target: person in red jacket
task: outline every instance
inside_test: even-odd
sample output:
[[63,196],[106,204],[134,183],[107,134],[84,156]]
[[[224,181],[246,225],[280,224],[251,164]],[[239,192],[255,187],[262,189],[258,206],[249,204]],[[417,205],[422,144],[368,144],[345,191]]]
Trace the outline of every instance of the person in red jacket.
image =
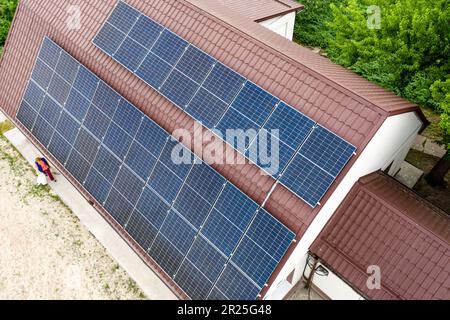
[[50,178],[51,181],[55,181],[56,183],[56,180],[53,175],[51,171],[50,167],[46,159],[38,157],[38,158],[35,159],[35,163],[37,168],[39,172],[43,173]]

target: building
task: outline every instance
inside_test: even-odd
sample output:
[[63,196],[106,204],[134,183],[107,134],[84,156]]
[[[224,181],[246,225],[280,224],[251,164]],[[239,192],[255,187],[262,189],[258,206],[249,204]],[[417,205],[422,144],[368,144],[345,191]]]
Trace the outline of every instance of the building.
[[239,14],[248,18],[254,21],[284,37],[292,41],[293,39],[295,21],[297,12],[301,11],[305,7],[298,2],[291,0],[285,0],[281,1],[273,0],[253,0],[249,1],[229,0],[214,0],[214,1],[227,7]]
[[[203,0],[161,0],[143,1],[132,0],[125,2],[202,50],[223,64],[285,102],[356,147],[356,153],[332,183],[319,205],[312,207],[270,176],[264,175],[259,167],[250,163],[243,165],[213,164],[215,170],[295,234],[295,240],[258,293],[259,298],[274,299],[283,297],[301,279],[310,247],[359,179],[378,170],[385,170],[392,174],[397,172],[416,136],[427,124],[426,118],[417,106],[369,82],[305,48],[299,46],[215,1]],[[181,128],[196,136],[193,118],[95,46],[93,40],[102,28],[118,1],[112,0],[97,2],[80,2],[74,12],[73,3],[53,0],[22,0],[18,8],[0,65],[0,104],[5,112],[17,125],[58,167],[113,226],[122,236],[180,298],[188,298],[180,286],[147,254],[127,231],[87,190],[46,148],[16,117],[44,37],[51,39],[80,63],[169,133]],[[230,145],[222,154],[237,153]],[[221,143],[206,141],[203,146]],[[73,24],[77,17],[81,20]],[[187,278],[195,283],[195,279]]]
[[[450,219],[448,215],[422,199],[389,176],[379,171],[362,178],[357,182],[311,247],[311,252],[318,260],[317,266],[321,265],[329,271],[328,275],[316,275],[313,279],[314,286],[328,297],[335,299],[397,299],[414,300],[449,299],[450,279]],[[380,280],[380,289],[371,291],[366,285],[367,272],[371,265],[381,269]]]

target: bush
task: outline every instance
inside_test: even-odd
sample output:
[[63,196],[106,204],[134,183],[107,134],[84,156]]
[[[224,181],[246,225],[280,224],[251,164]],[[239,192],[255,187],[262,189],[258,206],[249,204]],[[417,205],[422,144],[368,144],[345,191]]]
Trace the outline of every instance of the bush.
[[[0,47],[2,48],[6,40],[8,33],[15,11],[18,1],[19,0],[0,0]],[[1,52],[1,48],[0,49],[0,53]]]

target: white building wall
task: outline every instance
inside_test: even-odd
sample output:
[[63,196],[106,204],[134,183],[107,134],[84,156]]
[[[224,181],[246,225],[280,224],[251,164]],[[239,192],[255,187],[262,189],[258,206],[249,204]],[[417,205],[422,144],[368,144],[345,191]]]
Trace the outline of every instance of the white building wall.
[[[333,300],[363,300],[365,299],[345,282],[332,272],[323,265],[318,262],[317,267],[321,266],[329,272],[328,275],[321,275],[315,274],[313,278],[313,283],[319,290],[327,295],[327,297]],[[305,271],[305,275],[309,278],[311,269],[308,265]]]
[[296,16],[296,12],[292,12],[283,16],[278,17],[268,20],[259,23],[263,26],[288,39],[291,41],[293,40],[294,28]]
[[394,161],[390,171],[395,173],[404,159],[414,140],[423,125],[416,113],[412,112],[395,116],[389,117],[384,123],[337,188],[318,214],[298,244],[296,248],[284,266],[266,295],[267,300],[273,297],[284,296],[282,290],[287,292],[285,288],[277,290],[278,284],[284,279],[295,269],[293,284],[297,283],[300,279],[305,266],[307,253],[309,248],[318,235],[355,183],[361,177],[374,172],[380,169],[385,169]]

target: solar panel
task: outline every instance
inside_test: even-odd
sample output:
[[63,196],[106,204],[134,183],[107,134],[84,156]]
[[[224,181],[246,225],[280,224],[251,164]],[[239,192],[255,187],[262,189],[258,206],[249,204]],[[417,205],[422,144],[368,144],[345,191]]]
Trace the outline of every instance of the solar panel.
[[182,106],[186,106],[191,100],[197,91],[199,86],[193,81],[178,71],[174,70],[170,75],[162,86],[161,93],[177,105]]
[[74,89],[72,89],[67,100],[65,105],[64,108],[66,110],[74,117],[80,122],[82,122],[85,117],[90,105],[90,101],[85,98],[81,93]]
[[32,78],[41,88],[46,89],[47,89],[49,85],[52,78],[53,72],[51,68],[43,62],[42,61],[38,59],[35,64],[32,74]]
[[63,78],[56,74],[54,74],[51,81],[47,91],[47,93],[55,99],[58,103],[62,105],[65,103],[68,96],[70,92],[70,88],[71,88],[70,84],[63,79]]
[[142,45],[146,49],[150,50],[153,45],[156,41],[164,28],[150,19],[146,17],[141,15],[129,34],[129,37]]
[[230,262],[225,269],[215,286],[227,299],[240,300],[252,300],[256,299],[261,289],[258,287],[247,277],[237,268]]
[[116,59],[130,70],[136,71],[144,59],[148,52],[148,50],[144,47],[134,40],[128,37],[125,40],[114,55],[115,60]]
[[151,222],[146,219],[146,217],[141,214],[137,211],[134,211],[126,225],[126,230],[146,252],[155,239],[158,232],[158,229],[155,228]]
[[61,52],[61,54],[59,58],[58,63],[56,67],[55,72],[62,76],[62,78],[68,82],[69,84],[73,83],[78,73],[79,67],[79,63],[72,57],[67,53],[63,52]]
[[[77,65],[78,75],[63,74],[58,75],[52,70],[50,77],[58,76],[64,81],[74,78],[68,100],[65,105],[50,97],[43,103],[47,89],[43,89],[31,79],[16,117],[25,126],[72,175],[86,190],[128,233],[191,298],[224,297],[232,299],[244,296],[250,299],[255,297],[260,288],[247,286],[253,279],[272,273],[271,264],[262,269],[264,262],[254,261],[256,270],[265,270],[254,274],[246,260],[236,259],[236,263],[248,269],[247,274],[235,266],[232,256],[242,251],[248,255],[258,257],[257,250],[281,252],[290,245],[289,237],[282,237],[287,229],[274,219],[260,218],[257,210],[259,206],[207,164],[201,161],[189,150],[170,138],[167,132],[82,66]],[[244,283],[244,293],[235,292],[225,286],[229,268],[234,268],[241,273],[230,280]],[[51,40],[45,38],[42,47],[45,51],[45,58],[50,60],[50,53],[60,57],[62,49],[54,50]],[[277,235],[266,235],[269,239],[284,239],[279,246],[267,247],[271,243],[265,237],[265,232],[273,232]],[[262,245],[256,249],[241,245],[247,239]],[[58,94],[59,86],[48,88]],[[178,163],[176,156],[189,161]],[[63,67],[58,72],[64,73]],[[278,256],[273,259],[278,263]]]
[[266,91],[247,80],[244,87],[235,100],[231,106],[240,113],[255,123],[259,127],[263,125],[265,121],[269,116],[279,101],[279,99],[275,97]]
[[112,13],[108,22],[116,28],[124,33],[128,33],[132,28],[141,14],[138,11],[122,2],[118,2],[113,13]]
[[211,128],[215,126],[219,121],[222,116],[228,107],[228,105],[224,102],[206,90],[202,88],[198,92],[186,108],[186,112],[188,113],[197,120],[201,122],[206,126]]
[[174,33],[164,28],[164,30],[156,42],[151,50],[153,53],[172,66],[176,64],[176,63],[182,55],[189,43]]
[[306,202],[312,206],[316,206],[317,204],[333,182],[334,177],[329,174],[304,157],[300,154],[297,154],[279,181],[289,187]]
[[131,204],[136,205],[143,190],[145,183],[139,178],[130,170],[126,166],[122,166],[115,180],[114,185],[115,188],[120,191],[121,194],[124,195]]
[[193,46],[189,46],[184,54],[176,65],[176,69],[178,70],[191,79],[200,84],[204,81],[213,67],[215,63],[215,59],[206,54]]
[[129,135],[117,125],[113,121],[109,127],[104,138],[103,142],[119,159],[123,160],[127,153],[132,142],[133,138]]
[[213,283],[197,268],[188,260],[184,260],[178,271],[174,278],[175,281],[184,291],[189,292],[191,299],[196,300],[203,300],[207,298],[208,294],[213,286]]
[[[126,3],[120,1],[120,5],[115,9],[94,41],[97,46],[124,66],[187,113],[210,129],[217,128],[225,135],[227,129],[241,129],[237,139],[232,137],[227,140],[229,144],[276,179],[280,178],[305,141],[308,143],[313,141],[307,139],[316,125],[314,121],[247,79],[166,28],[139,12],[136,27],[145,20],[149,30],[148,38],[138,39],[138,36],[127,35],[121,45],[131,55],[125,60],[116,57],[111,53],[110,44],[97,41],[97,37],[105,39],[109,31],[109,26],[117,24],[117,20],[129,21],[128,25],[133,22],[137,11]],[[342,170],[348,160],[347,153],[355,148],[343,140],[322,134],[316,138],[321,140],[322,144],[315,141],[307,151],[305,147],[303,156],[314,158],[313,162],[319,166],[328,166],[334,175]],[[253,140],[255,144],[265,137],[261,133],[256,139],[253,131],[246,131],[252,129],[260,133],[262,128],[270,130],[279,130],[279,137],[275,132],[271,131],[273,135],[279,138],[279,153],[268,143],[269,153],[273,148],[275,157],[270,157],[267,164],[257,150],[255,157],[250,157],[249,146]],[[152,49],[137,71],[128,62],[134,59],[142,60],[142,51],[134,49],[137,41],[143,47]],[[335,149],[344,150],[343,156],[337,152],[332,153],[329,147],[324,157],[319,159],[314,155],[322,155],[323,141],[330,144],[337,143]],[[294,179],[284,179],[283,184],[303,199],[303,193],[298,193],[299,186],[291,185]],[[306,202],[314,208],[318,203]],[[128,11],[132,12],[133,19],[129,19]],[[116,37],[123,40],[122,33]],[[127,10],[122,8],[129,6]],[[257,146],[252,148],[263,148]]]
[[106,200],[112,186],[95,168],[91,168],[91,169],[86,179],[84,186],[89,193],[100,203],[103,204]]
[[196,268],[202,272],[209,281],[214,282],[217,280],[227,261],[227,257],[221,253],[216,249],[203,237],[199,236],[195,241],[189,251],[186,257]]
[[166,202],[155,192],[151,189],[149,187],[145,187],[136,208],[139,212],[159,230],[165,219],[167,215],[170,208],[170,205]]
[[43,100],[45,96],[45,93],[32,79],[29,83],[24,96],[24,100],[28,102],[31,107],[35,106],[36,107],[36,111],[38,111]]

